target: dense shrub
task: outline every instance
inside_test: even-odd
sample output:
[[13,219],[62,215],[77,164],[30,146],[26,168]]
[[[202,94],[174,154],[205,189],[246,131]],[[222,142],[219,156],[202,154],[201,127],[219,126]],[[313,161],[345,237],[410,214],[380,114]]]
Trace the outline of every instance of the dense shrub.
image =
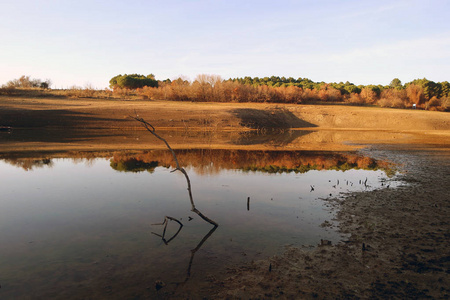
[[125,74],[123,75],[118,75],[112,78],[109,82],[111,88],[121,88],[134,89],[141,88],[145,86],[156,87],[158,86],[158,81],[156,81],[153,74],[150,74],[146,76],[137,74],[131,74],[129,75]]

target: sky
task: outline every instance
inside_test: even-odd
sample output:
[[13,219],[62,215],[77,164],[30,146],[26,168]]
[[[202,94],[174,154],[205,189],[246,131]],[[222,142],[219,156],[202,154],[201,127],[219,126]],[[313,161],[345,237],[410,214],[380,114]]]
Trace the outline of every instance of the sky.
[[151,0],[117,1],[79,0],[75,1],[17,0],[0,0],[0,85],[24,75],[43,80],[52,80],[52,88],[91,87],[102,89],[108,87],[110,78],[120,74],[154,74],[157,80],[174,79],[180,76],[192,80],[199,74],[216,74],[225,79],[248,76],[254,77],[277,76],[308,78],[317,82],[351,82],[355,84],[389,84],[394,77],[405,83],[422,77],[436,82],[450,81],[450,0],[314,0],[284,1],[249,0],[177,0],[155,1]]

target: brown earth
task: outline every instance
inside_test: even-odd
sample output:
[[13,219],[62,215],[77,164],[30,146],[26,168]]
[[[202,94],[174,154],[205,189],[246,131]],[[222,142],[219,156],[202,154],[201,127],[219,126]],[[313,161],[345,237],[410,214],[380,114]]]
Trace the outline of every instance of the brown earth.
[[[338,229],[350,237],[336,245],[325,245],[310,249],[289,248],[284,255],[242,266],[230,266],[229,279],[213,281],[201,291],[202,296],[215,299],[265,299],[269,298],[292,299],[313,298],[326,299],[393,298],[397,299],[422,298],[448,299],[450,295],[450,198],[448,190],[450,183],[450,115],[445,113],[411,110],[400,110],[368,107],[252,104],[223,104],[153,101],[34,99],[0,97],[0,126],[13,126],[12,133],[0,132],[0,153],[48,151],[76,151],[165,148],[128,117],[136,113],[162,131],[174,148],[249,149],[320,150],[348,150],[358,148],[368,156],[398,163],[405,172],[401,176],[407,185],[396,189],[388,188],[370,192],[356,193],[342,200],[330,199],[338,213]],[[181,289],[179,294],[165,296],[175,298],[199,298],[199,294]]]
[[247,103],[201,103],[166,101],[113,100],[91,99],[86,100],[78,99],[40,98],[19,98],[0,96],[1,125],[19,128],[47,128],[70,127],[74,129],[138,129],[140,125],[128,117],[137,114],[147,120],[160,129],[200,129],[241,130],[245,127],[250,128],[307,128],[338,129],[342,130],[369,129],[373,130],[418,132],[450,130],[450,121],[447,113],[416,110],[408,110],[336,105],[290,105]]
[[0,126],[13,126],[13,133],[0,132],[1,152],[19,151],[48,151],[52,150],[77,151],[162,148],[164,147],[143,129],[140,124],[129,117],[137,114],[152,124],[159,130],[164,130],[168,140],[174,148],[179,148],[268,149],[283,147],[292,150],[351,150],[358,148],[355,144],[377,143],[424,144],[450,144],[450,118],[448,113],[438,112],[335,105],[288,105],[245,103],[199,103],[164,101],[114,100],[4,97],[0,98]]

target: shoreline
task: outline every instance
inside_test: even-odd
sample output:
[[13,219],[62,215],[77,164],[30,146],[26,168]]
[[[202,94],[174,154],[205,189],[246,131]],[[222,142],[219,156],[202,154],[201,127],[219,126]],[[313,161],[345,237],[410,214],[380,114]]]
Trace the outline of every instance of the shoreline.
[[448,298],[450,294],[450,257],[447,252],[450,247],[449,232],[450,198],[446,188],[450,182],[448,171],[450,160],[446,157],[435,161],[433,152],[392,149],[388,147],[373,147],[360,151],[375,158],[388,159],[402,165],[406,172],[400,176],[409,186],[350,194],[343,200],[329,199],[337,209],[338,231],[351,236],[336,245],[323,245],[307,251],[300,248],[288,248],[285,254],[242,267],[231,268],[227,279],[215,282],[215,287],[207,293],[213,294],[213,298],[244,299],[278,298],[282,299],[303,298],[309,299],[358,298]]

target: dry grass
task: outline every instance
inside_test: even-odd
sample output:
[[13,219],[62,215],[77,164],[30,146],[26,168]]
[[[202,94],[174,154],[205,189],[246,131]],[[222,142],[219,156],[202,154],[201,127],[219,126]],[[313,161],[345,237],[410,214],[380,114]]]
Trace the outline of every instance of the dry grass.
[[142,99],[143,97],[135,91],[130,91],[132,90],[118,88],[113,90],[107,89],[99,90],[89,86],[83,87],[74,86],[68,89],[52,89],[30,88],[26,88],[4,87],[0,88],[0,95],[8,96],[23,97],[45,98],[49,98],[53,97],[60,98],[83,99],[83,98],[98,99],[111,99],[134,100]]
[[326,84],[319,89],[304,89],[294,86],[253,86],[230,81],[216,81],[213,85],[209,82],[196,82],[192,83],[181,80],[177,80],[170,83],[163,83],[158,87],[146,87],[135,90],[120,88],[98,90],[88,85],[83,88],[74,86],[69,89],[57,90],[34,88],[18,88],[11,86],[0,88],[0,95],[23,97],[53,97],[79,99],[87,98],[94,99],[147,100],[158,100],[229,103],[269,103],[292,104],[346,104],[363,106],[372,105],[391,108],[408,108],[415,104],[421,109],[437,111],[448,111],[450,107],[448,97],[438,99],[434,97],[427,102],[420,90],[414,84],[403,90],[390,89],[384,90],[379,97],[370,88],[363,88],[361,93],[352,93],[348,95],[342,95],[340,91]]

